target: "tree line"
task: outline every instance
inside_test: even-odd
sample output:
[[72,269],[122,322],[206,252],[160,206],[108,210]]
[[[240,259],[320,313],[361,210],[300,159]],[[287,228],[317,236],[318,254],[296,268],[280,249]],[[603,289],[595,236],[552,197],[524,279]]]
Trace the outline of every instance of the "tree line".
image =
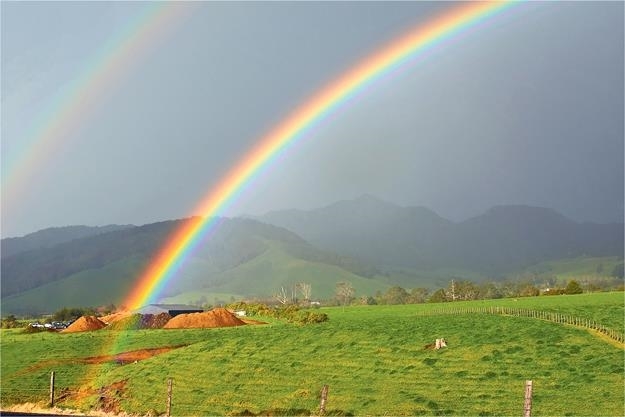
[[[580,294],[584,292],[594,292],[614,290],[623,290],[623,280],[592,281],[592,283],[582,282],[573,279],[568,281],[565,286],[555,286],[541,289],[532,282],[516,282],[512,281],[476,283],[469,280],[457,279],[452,279],[447,287],[435,290],[419,287],[408,290],[400,286],[394,286],[383,292],[378,291],[374,296],[362,296],[358,298],[352,297],[346,300],[345,283],[338,283],[334,300],[329,300],[331,304],[340,305],[353,304],[378,305],[433,303],[476,300],[556,295],[567,294]],[[354,293],[352,288],[350,295]]]

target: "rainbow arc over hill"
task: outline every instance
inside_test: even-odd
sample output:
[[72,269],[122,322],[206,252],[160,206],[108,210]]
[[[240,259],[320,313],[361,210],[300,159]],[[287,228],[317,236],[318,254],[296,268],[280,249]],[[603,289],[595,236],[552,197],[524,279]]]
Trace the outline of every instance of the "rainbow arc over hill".
[[469,1],[456,6],[449,11],[412,30],[383,47],[333,81],[304,103],[258,141],[255,147],[242,158],[223,178],[218,186],[208,192],[193,212],[200,215],[188,219],[170,236],[140,277],[124,303],[131,310],[154,301],[180,268],[185,259],[206,234],[215,228],[219,222],[219,217],[237,198],[260,172],[274,161],[276,157],[303,137],[307,131],[319,123],[368,86],[431,49],[477,25],[507,8],[515,2],[477,2]]

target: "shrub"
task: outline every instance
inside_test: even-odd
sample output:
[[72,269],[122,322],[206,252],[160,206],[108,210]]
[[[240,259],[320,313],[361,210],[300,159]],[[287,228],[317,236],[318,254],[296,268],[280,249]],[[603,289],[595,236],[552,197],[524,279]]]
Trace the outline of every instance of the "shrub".
[[570,281],[569,281],[564,291],[567,294],[581,294],[583,291],[581,287],[577,281],[573,280],[572,280]]
[[29,334],[42,332],[47,330],[47,329],[43,327],[39,327],[27,326],[23,329],[22,333]]
[[23,323],[18,322],[14,315],[10,315],[1,320],[1,328],[5,329],[18,328],[24,327]]
[[329,320],[328,314],[318,312],[310,311],[301,311],[297,316],[297,322],[303,324],[309,324],[320,323],[325,322]]

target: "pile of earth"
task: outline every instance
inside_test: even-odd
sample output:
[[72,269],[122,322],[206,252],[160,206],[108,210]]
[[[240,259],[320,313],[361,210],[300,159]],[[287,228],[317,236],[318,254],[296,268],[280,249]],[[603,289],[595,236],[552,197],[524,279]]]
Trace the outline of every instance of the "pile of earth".
[[172,318],[168,313],[152,314],[142,314],[136,313],[114,321],[110,323],[107,329],[114,330],[128,330],[151,329],[156,329],[163,328],[168,321]]
[[99,318],[99,319],[107,324],[109,324],[128,317],[133,314],[129,311],[122,311],[113,313],[100,317]]
[[60,332],[66,333],[79,332],[98,330],[106,326],[106,324],[94,316],[82,316],[73,323],[70,326]]
[[163,328],[169,329],[180,328],[207,328],[228,327],[245,325],[246,323],[241,320],[233,314],[223,308],[217,308],[207,312],[183,314],[173,317]]

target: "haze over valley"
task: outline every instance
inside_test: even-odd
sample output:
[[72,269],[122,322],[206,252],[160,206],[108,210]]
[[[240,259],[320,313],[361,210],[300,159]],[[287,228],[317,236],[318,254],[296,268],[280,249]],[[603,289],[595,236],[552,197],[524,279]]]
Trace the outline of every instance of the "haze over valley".
[[[462,222],[451,222],[424,207],[404,207],[367,195],[353,200],[345,200],[313,210],[290,210],[276,211],[257,217],[221,218],[214,232],[209,232],[161,295],[164,301],[204,304],[235,299],[269,298],[282,287],[289,288],[302,281],[311,283],[315,299],[332,299],[337,282],[350,282],[359,296],[370,296],[398,285],[409,289],[419,287],[434,289],[447,286],[451,279],[482,281],[532,277],[538,286],[556,277],[549,263],[572,259],[591,265],[586,277],[608,278],[622,261],[623,247],[623,224],[577,223],[550,209],[525,206],[500,206]],[[23,237],[2,239],[2,312],[37,313],[55,310],[64,306],[119,304],[159,248],[182,220],[172,220],[140,226],[127,225],[98,227],[74,226],[47,229]]]

